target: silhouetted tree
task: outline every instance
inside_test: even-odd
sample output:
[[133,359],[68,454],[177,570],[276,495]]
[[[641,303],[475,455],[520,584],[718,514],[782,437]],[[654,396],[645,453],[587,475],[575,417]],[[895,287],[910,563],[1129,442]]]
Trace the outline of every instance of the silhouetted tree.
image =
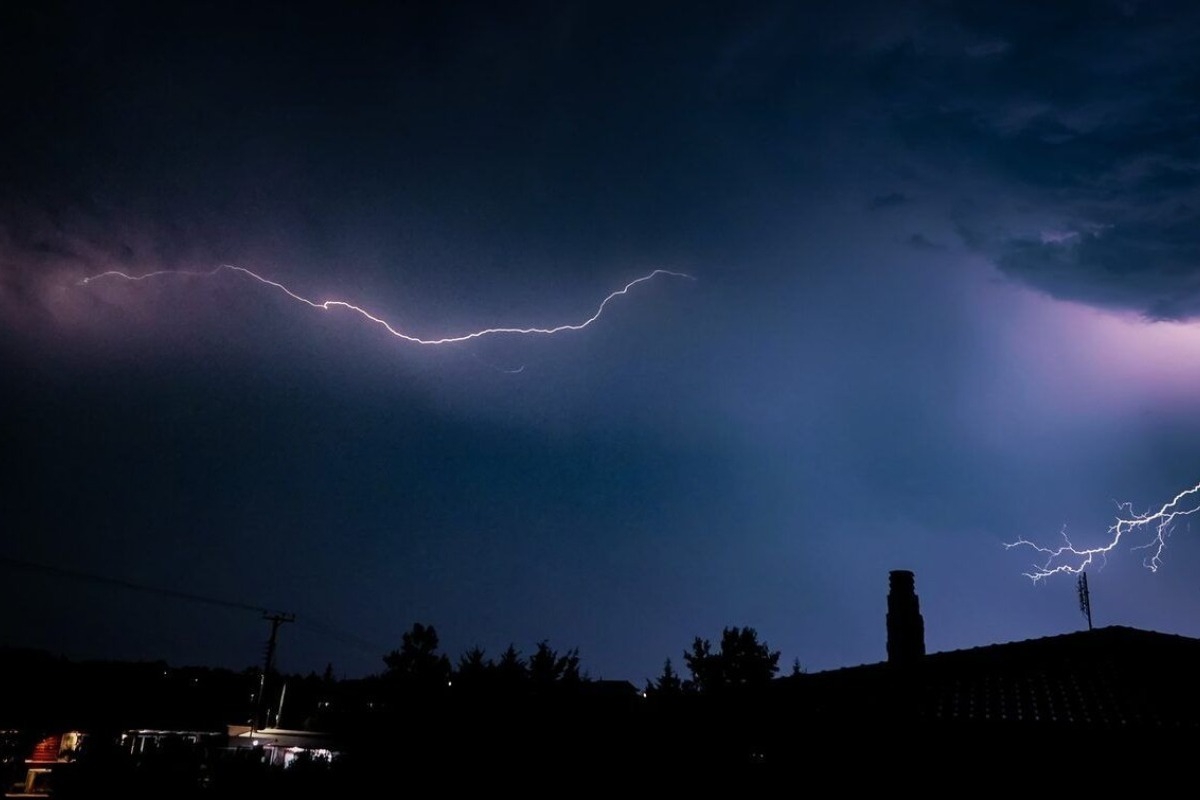
[[451,671],[450,661],[446,655],[437,653],[438,637],[434,627],[415,623],[411,631],[403,634],[401,648],[383,656],[387,669],[384,677],[407,685],[427,687],[445,686]]
[[544,687],[559,683],[576,683],[580,681],[578,649],[571,649],[561,656],[550,647],[546,639],[537,644],[535,652],[529,659],[528,668],[530,680],[535,686]]
[[719,657],[712,654],[710,641],[695,636],[691,652],[684,651],[684,661],[691,674],[691,679],[683,683],[683,690],[688,691],[711,691],[720,687],[722,683],[722,673]]
[[692,676],[689,687],[705,693],[729,687],[760,686],[769,682],[778,670],[779,651],[771,652],[765,643],[760,643],[754,628],[731,627],[723,630],[719,651],[713,652],[712,645],[708,640],[696,637],[690,652],[685,651],[684,660]]
[[573,648],[560,658],[560,674],[559,681],[566,683],[575,683],[589,679],[580,673],[579,666],[580,661],[577,648]]
[[739,630],[737,627],[724,630],[721,647],[721,657],[724,667],[726,682],[733,685],[764,685],[770,681],[778,671],[779,651],[771,652],[766,643],[759,643],[756,630],[747,626]]
[[681,695],[683,691],[683,682],[673,668],[672,661],[668,658],[665,662],[663,672],[655,682],[647,681],[646,694],[650,696],[668,697]]
[[479,676],[495,666],[491,660],[486,658],[485,650],[478,646],[474,646],[462,654],[459,659],[456,675],[460,677]]
[[507,689],[514,689],[524,685],[529,676],[527,664],[511,642],[508,647],[502,654],[495,666],[495,672],[498,683]]
[[794,676],[805,674],[806,670],[802,666],[800,661],[798,657],[794,658],[791,670],[791,675]]
[[486,658],[484,649],[476,645],[461,655],[454,673],[453,680],[455,688],[475,690],[483,688],[491,684],[496,672],[496,666],[491,659]]

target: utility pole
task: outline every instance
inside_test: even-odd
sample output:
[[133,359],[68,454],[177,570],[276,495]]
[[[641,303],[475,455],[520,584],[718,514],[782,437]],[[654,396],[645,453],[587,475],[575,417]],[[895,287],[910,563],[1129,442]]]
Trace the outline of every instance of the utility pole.
[[260,729],[268,725],[270,720],[270,710],[265,708],[265,702],[268,676],[273,671],[278,631],[282,624],[295,621],[295,614],[277,612],[275,613],[263,612],[263,618],[271,623],[271,631],[265,648],[264,667],[260,677],[260,681],[253,724],[254,729]]
[[1090,596],[1086,574],[1086,572],[1081,572],[1077,581],[1077,589],[1080,609],[1087,621],[1089,631],[1093,630],[1092,618],[1090,602]]

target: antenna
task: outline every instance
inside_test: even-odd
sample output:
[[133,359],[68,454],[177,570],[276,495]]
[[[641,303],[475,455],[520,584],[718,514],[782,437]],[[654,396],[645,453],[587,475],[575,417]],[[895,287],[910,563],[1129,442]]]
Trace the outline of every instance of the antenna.
[[1086,572],[1081,572],[1077,581],[1077,589],[1080,609],[1087,621],[1089,632],[1093,629],[1090,601],[1090,596],[1087,579]]

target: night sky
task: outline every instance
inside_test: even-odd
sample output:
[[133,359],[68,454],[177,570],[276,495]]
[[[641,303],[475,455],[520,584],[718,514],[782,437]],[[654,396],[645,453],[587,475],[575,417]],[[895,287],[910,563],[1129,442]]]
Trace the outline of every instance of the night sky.
[[[931,652],[1062,633],[1082,627],[1072,575],[1035,583],[1024,577],[1037,553],[1003,548],[1014,539],[1102,544],[1122,501],[1153,508],[1200,481],[1200,10],[1189,3],[1077,2],[620,4],[616,3],[0,3],[0,421],[2,557],[297,614],[280,634],[280,668],[372,674],[415,621],[435,625],[452,659],[470,647],[576,647],[590,676],[645,682],[693,641],[742,625],[811,671],[883,660],[888,570],[914,570]],[[0,644],[47,649],[76,658],[154,659],[239,668],[260,662],[268,625],[252,613],[6,564],[0,565]],[[1200,541],[1183,520],[1154,572],[1125,544],[1089,573],[1095,620],[1200,637]],[[416,337],[439,338],[491,327],[548,327],[587,320],[607,294],[656,269],[671,270],[614,299],[589,328],[546,336],[495,335],[437,347],[408,343],[346,310],[317,311],[236,272],[79,282],[105,270],[206,272],[224,263],[249,269],[309,299],[352,301]]]

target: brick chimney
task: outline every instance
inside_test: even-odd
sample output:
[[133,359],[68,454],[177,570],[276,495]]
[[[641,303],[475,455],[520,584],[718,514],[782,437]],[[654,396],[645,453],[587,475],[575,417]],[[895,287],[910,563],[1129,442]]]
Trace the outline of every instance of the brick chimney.
[[889,586],[887,620],[887,644],[888,662],[894,664],[910,663],[925,655],[924,626],[914,585],[914,572],[906,570],[894,570],[889,573]]

